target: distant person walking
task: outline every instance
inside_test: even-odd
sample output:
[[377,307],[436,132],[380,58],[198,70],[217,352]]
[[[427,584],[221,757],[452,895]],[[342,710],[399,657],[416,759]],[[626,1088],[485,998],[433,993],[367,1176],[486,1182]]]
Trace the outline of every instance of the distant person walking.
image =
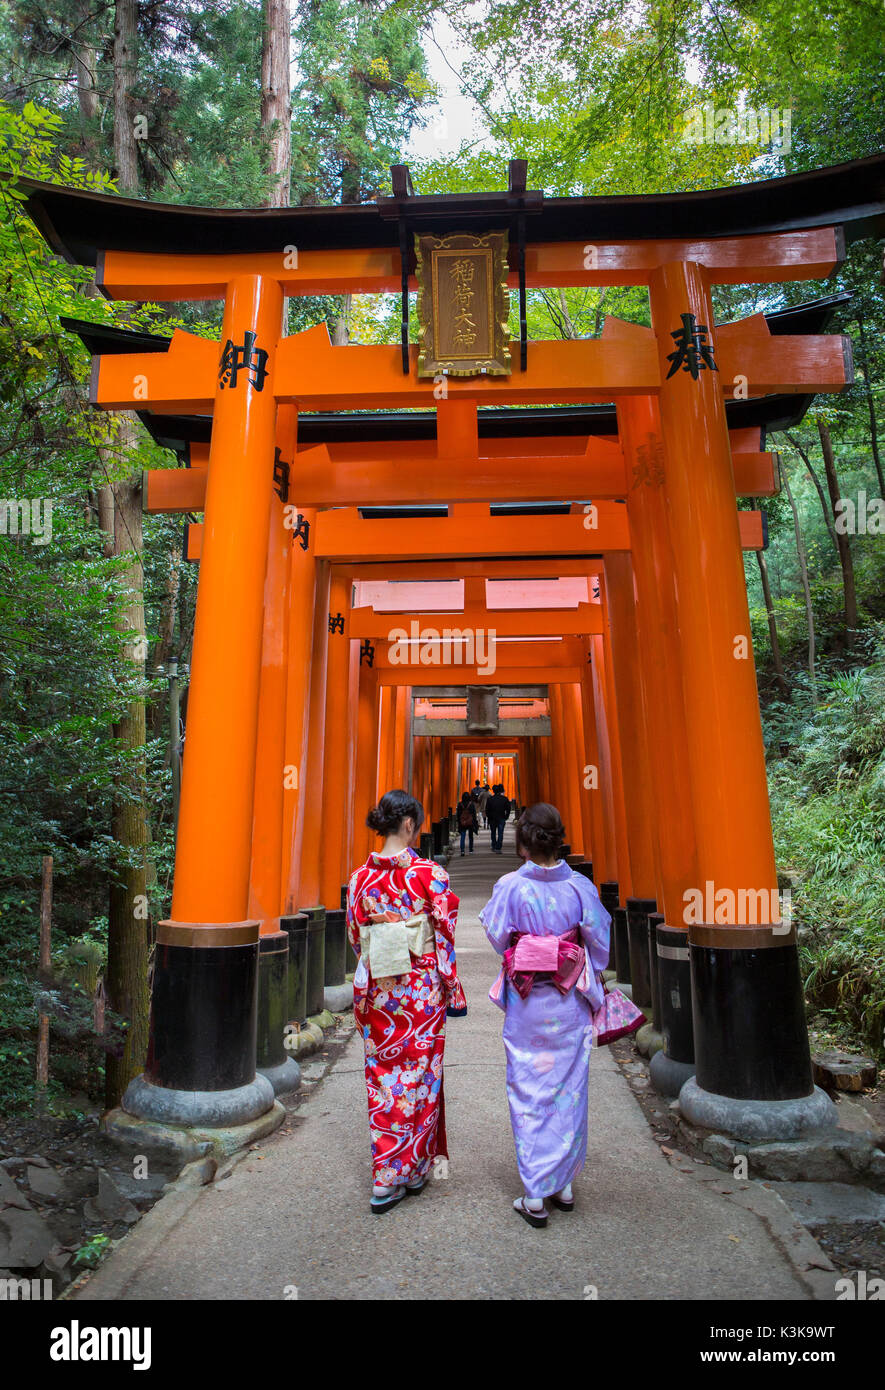
[[491,792],[488,783],[486,783],[475,798],[478,814],[481,816],[484,828],[488,826],[488,822],[486,813],[488,801],[491,795]]
[[413,845],[425,817],[422,805],[404,790],[390,790],[368,814],[367,824],[384,842],[350,878],[347,895],[347,931],[359,963],[354,978],[354,1017],[365,1042],[365,1067],[373,1173],[372,1212],[380,1214],[425,1187],[435,1156],[447,1157],[443,1084],[443,1063],[446,1017],[467,1014],[466,1000],[457,976],[454,936],[459,898],[450,891],[448,875],[440,865],[419,855]]
[[465,840],[469,835],[469,853],[474,853],[474,834],[479,831],[476,804],[469,793],[465,791],[458,806],[458,823],[460,831],[460,853],[463,858],[465,854]]
[[504,826],[509,817],[511,808],[510,802],[504,793],[503,785],[497,784],[493,790],[493,795],[487,800],[486,813],[491,832],[491,845],[493,853],[502,854]]
[[519,1172],[525,1195],[513,1201],[515,1211],[534,1227],[547,1226],[546,1198],[562,1211],[574,1210],[572,1183],[585,1164],[588,1133],[588,1070],[593,1037],[592,1013],[602,1005],[601,973],[607,961],[611,918],[599,901],[596,887],[557,857],[566,834],[557,808],[541,802],[525,810],[516,823],[517,849],[524,861],[519,869],[498,879],[491,900],[479,913],[489,941],[505,963],[489,996],[505,1013],[503,1036],[506,1058],[506,1084]]

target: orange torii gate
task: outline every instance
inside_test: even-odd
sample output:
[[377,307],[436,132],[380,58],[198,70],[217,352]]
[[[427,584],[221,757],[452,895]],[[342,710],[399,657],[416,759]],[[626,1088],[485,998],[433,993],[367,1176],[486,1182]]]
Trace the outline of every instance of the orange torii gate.
[[[317,899],[329,829],[304,801],[323,780],[324,729],[343,716],[354,732],[354,825],[370,782],[359,750],[390,734],[387,767],[403,766],[404,727],[379,722],[382,695],[401,711],[415,671],[381,666],[368,678],[346,624],[346,570],[354,565],[436,560],[468,566],[521,555],[532,531],[563,564],[604,555],[602,631],[560,639],[581,656],[553,685],[563,769],[578,754],[577,723],[589,742],[591,698],[606,736],[597,757],[609,760],[609,824],[587,813],[593,836],[604,836],[637,903],[662,903],[669,925],[683,928],[686,894],[699,891],[706,908],[689,926],[698,1076],[681,1090],[680,1105],[692,1119],[739,1134],[793,1134],[832,1119],[828,1099],[812,1087],[794,932],[780,920],[741,547],[762,544],[761,526],[735,508],[737,455],[729,435],[725,399],[841,389],[851,377],[845,338],[817,334],[775,335],[761,313],[736,324],[716,324],[712,286],[825,278],[842,261],[846,238],[874,234],[885,226],[885,160],[875,160],[717,192],[634,198],[549,198],[527,191],[514,165],[509,193],[421,198],[404,189],[376,205],[231,213],[164,207],[31,183],[27,205],[51,246],[97,269],[96,283],[111,298],[148,300],[223,299],[221,343],[176,331],[167,349],[103,354],[95,360],[91,398],[99,408],[211,417],[188,722],[171,919],[158,926],[150,1048],[144,1076],[131,1084],[123,1107],[145,1122],[267,1128],[275,1123],[272,1085],[255,1071],[255,1000],[260,926]],[[510,287],[640,284],[648,287],[651,328],[608,320],[600,340],[519,343],[501,374],[423,378],[404,331],[402,347],[332,347],[324,327],[282,337],[284,296],[409,291],[411,233],[458,234],[466,228],[512,232]],[[537,472],[552,450],[499,451],[475,490],[465,480],[480,457],[478,409],[612,402],[616,403],[619,450],[588,446],[587,469],[598,471],[601,491],[580,487],[578,512],[530,518],[496,515],[488,507],[516,471]],[[459,495],[445,518],[370,518],[354,512],[355,464],[379,465],[379,502],[413,500],[414,473],[397,492],[395,455],[308,458],[301,503],[299,434],[306,412],[411,410],[437,410],[435,459],[451,471]],[[517,651],[507,681],[537,683],[544,658]],[[341,671],[377,694],[341,707]],[[342,648],[330,642],[325,616],[345,617]],[[740,918],[748,894],[765,904],[750,924]],[[766,462],[748,467],[764,495]],[[677,819],[692,832],[676,844],[670,830]],[[481,683],[482,672],[461,669],[466,683]],[[300,774],[294,787],[279,774],[289,766]]]

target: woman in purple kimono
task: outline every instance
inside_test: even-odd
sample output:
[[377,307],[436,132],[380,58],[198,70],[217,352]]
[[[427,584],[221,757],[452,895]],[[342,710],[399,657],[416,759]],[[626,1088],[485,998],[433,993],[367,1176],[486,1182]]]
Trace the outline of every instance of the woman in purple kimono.
[[525,809],[516,824],[517,849],[525,861],[518,870],[499,879],[480,917],[491,945],[504,957],[504,966],[489,997],[505,1011],[503,1037],[506,1054],[506,1083],[518,1165],[526,1195],[513,1201],[516,1212],[533,1226],[544,1227],[547,1221],[546,1197],[560,1210],[573,1211],[572,1181],[582,1170],[586,1156],[588,1128],[588,1070],[592,1040],[592,1014],[602,1003],[602,989],[596,977],[608,960],[610,917],[601,904],[595,886],[556,857],[566,835],[558,810],[545,802]]

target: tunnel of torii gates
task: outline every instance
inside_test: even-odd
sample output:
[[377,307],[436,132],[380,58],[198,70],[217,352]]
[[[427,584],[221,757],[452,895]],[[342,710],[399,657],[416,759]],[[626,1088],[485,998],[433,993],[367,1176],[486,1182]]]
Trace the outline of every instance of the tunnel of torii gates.
[[[125,1123],[273,1128],[283,1113],[274,1096],[293,1083],[282,1027],[323,1006],[323,984],[344,979],[341,885],[377,842],[364,825],[367,808],[391,785],[410,787],[426,806],[424,851],[441,850],[460,788],[502,758],[520,805],[548,799],[562,810],[572,861],[594,878],[614,916],[612,965],[654,1015],[684,1115],[698,1123],[748,1136],[791,1136],[832,1120],[832,1103],[813,1086],[794,927],[780,916],[742,550],[764,547],[762,515],[737,503],[777,491],[777,458],[764,450],[765,431],[798,421],[816,392],[840,392],[852,378],[848,339],[823,332],[840,297],[724,324],[714,319],[712,286],[824,279],[844,260],[846,241],[885,232],[885,157],[718,191],[644,197],[547,198],[526,188],[524,163],[511,163],[508,192],[415,196],[403,165],[393,169],[393,196],[369,205],[236,211],[166,206],[28,183],[26,207],[53,249],[94,269],[103,294],[122,301],[224,301],[220,342],[178,331],[168,340],[75,322],[94,354],[91,400],[100,410],[137,411],[157,439],[179,451],[187,465],[145,474],[147,510],[191,515],[186,554],[200,563],[170,921],[157,924],[148,1062],[122,1101]],[[504,232],[503,289],[519,292],[520,334],[494,369],[425,375],[407,325],[419,237],[456,247]],[[525,341],[527,287],[646,286],[651,327],[607,318],[599,340]],[[285,296],[401,293],[402,344],[332,346],[325,326],[282,337]],[[461,634],[429,650],[426,629]],[[479,633],[494,633],[494,662],[479,647]]]

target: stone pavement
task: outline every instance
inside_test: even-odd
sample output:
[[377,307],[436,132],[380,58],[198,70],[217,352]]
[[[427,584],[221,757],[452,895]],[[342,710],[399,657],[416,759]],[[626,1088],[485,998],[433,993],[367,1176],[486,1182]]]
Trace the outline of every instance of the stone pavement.
[[461,1299],[802,1300],[814,1296],[782,1252],[791,1237],[776,1242],[759,1216],[727,1195],[728,1174],[703,1184],[667,1162],[652,1137],[645,1119],[607,1048],[592,1054],[588,1164],[575,1185],[577,1208],[572,1215],[552,1211],[546,1231],[529,1228],[510,1208],[520,1190],[505,1095],[500,1012],[486,999],[497,965],[477,918],[496,878],[517,866],[509,824],[502,857],[491,856],[488,832],[480,832],[475,855],[451,859],[451,878],[462,902],[456,939],[459,970],[468,998],[469,1014],[448,1022],[445,1081],[450,1158],[448,1176],[379,1218],[369,1211],[370,1164],[361,1039],[354,1035],[297,1115],[289,1133],[278,1132],[234,1166],[228,1177],[200,1189],[171,1191],[150,1211],[75,1296],[79,1299],[285,1299],[376,1299]]

